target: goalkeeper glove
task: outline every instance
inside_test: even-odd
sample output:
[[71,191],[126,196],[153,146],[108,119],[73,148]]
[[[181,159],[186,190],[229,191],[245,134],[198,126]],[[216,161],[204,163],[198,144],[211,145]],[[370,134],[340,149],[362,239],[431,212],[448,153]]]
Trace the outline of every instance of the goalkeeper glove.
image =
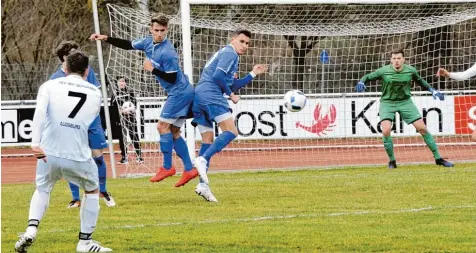
[[430,88],[429,90],[432,94],[433,98],[436,100],[437,98],[442,101],[444,100],[444,94],[443,94],[437,90],[433,89],[435,88]]
[[360,81],[359,81],[355,88],[357,92],[361,92],[365,91],[366,86],[365,86],[364,82]]

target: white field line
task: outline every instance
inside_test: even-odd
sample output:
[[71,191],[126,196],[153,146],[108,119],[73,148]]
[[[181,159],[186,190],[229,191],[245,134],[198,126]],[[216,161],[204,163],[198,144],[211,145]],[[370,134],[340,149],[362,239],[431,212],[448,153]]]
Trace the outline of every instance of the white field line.
[[[382,171],[387,171],[392,172],[386,168],[380,165],[355,165],[353,166],[331,167],[316,167],[312,168],[308,167],[298,168],[280,168],[272,169],[274,168],[258,169],[249,169],[227,170],[212,170],[207,172],[207,174],[222,174],[259,173],[263,172],[284,171],[305,171],[310,170],[315,171],[346,170],[366,168],[375,168],[382,167]],[[410,163],[407,164],[398,165],[401,167],[397,169],[396,168],[395,173],[408,175],[419,174],[436,174],[439,172],[433,171],[417,172],[409,171],[405,171],[404,165],[430,165],[418,163],[414,164]],[[155,175],[155,173],[135,173],[130,174],[125,174],[118,177],[120,178],[136,178],[149,177]],[[459,170],[457,166],[452,168],[448,168],[446,172],[442,172],[440,173],[457,172],[471,172],[476,171],[476,167],[472,168],[460,169]],[[337,174],[333,175],[312,176],[309,178],[318,178],[341,177],[349,177],[349,175],[343,174]],[[361,173],[352,175],[358,177],[364,177],[372,175],[379,175],[380,173],[377,172],[373,173]],[[468,163],[474,163],[474,161],[469,162],[460,162],[457,164]],[[177,171],[176,175],[180,176],[182,173]],[[250,181],[247,179],[242,179],[245,181]],[[435,164],[435,168],[438,168]]]
[[[214,220],[212,220],[193,222],[171,222],[151,224],[137,224],[131,225],[109,226],[101,226],[97,228],[100,230],[135,229],[149,227],[165,227],[212,224],[233,223],[241,223],[265,221],[281,220],[301,218],[326,217],[345,216],[373,215],[377,215],[410,213],[414,213],[427,211],[431,211],[455,209],[474,209],[476,206],[470,205],[463,205],[459,206],[449,206],[435,207],[429,206],[425,207],[395,210],[382,211],[374,210],[365,210],[345,212],[329,213],[301,214],[281,215],[244,218]],[[48,233],[53,233],[74,232],[78,230],[72,228],[70,229],[51,229],[46,232]]]
[[[424,171],[404,171],[404,169],[399,169],[393,170],[383,169],[379,172],[364,173],[352,174],[343,174],[321,175],[320,174],[303,177],[303,180],[315,179],[338,178],[368,178],[374,176],[400,176],[423,175],[427,174],[436,175],[446,175],[456,173],[476,172],[476,168],[457,169],[450,168],[444,171],[439,170],[437,171],[430,170]],[[266,182],[270,181],[275,182],[279,182],[294,181],[299,176],[283,175],[278,178],[252,177],[242,178],[238,179],[234,178],[221,178],[219,183],[225,183],[229,180],[236,182]],[[217,173],[240,173],[240,171],[221,171]],[[309,170],[321,170],[319,169],[306,169]],[[253,171],[245,171],[248,172],[253,173]],[[291,171],[299,171],[297,170],[288,170]],[[211,174],[216,174],[214,173],[208,173]],[[242,174],[244,171],[241,171]]]

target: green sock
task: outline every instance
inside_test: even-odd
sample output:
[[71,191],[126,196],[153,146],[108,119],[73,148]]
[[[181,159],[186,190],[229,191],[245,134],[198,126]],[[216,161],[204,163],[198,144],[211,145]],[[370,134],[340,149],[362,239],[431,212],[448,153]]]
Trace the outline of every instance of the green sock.
[[387,137],[383,136],[383,139],[384,147],[391,162],[396,160],[394,154],[393,148],[393,144],[392,137],[390,136]]
[[433,154],[434,158],[436,159],[440,159],[441,157],[439,153],[437,145],[432,135],[428,132],[423,135],[422,136],[426,144],[429,148]]

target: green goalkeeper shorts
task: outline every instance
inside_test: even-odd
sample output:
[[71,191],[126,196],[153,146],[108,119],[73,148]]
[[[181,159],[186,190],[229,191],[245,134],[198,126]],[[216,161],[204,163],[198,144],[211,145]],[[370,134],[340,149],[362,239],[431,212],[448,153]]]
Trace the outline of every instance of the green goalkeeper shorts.
[[421,118],[420,112],[411,99],[397,102],[380,101],[380,106],[379,111],[380,121],[389,120],[393,122],[395,121],[395,113],[399,113],[401,118],[406,124],[411,124]]

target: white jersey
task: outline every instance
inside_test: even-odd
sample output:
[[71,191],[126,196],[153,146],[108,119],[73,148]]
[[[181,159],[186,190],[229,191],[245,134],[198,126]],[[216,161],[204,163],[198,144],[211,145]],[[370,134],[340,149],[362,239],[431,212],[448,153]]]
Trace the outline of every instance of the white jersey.
[[474,76],[476,76],[476,65],[475,63],[472,67],[463,72],[450,72],[449,75],[450,78],[461,81],[464,80],[468,79]]
[[36,108],[33,121],[32,138],[32,146],[38,146],[44,150],[45,154],[77,161],[88,161],[91,157],[91,151],[89,147],[88,136],[88,129],[90,125],[99,113],[102,100],[100,90],[81,78],[77,75],[69,75],[69,76],[47,81],[40,86],[37,98]]

